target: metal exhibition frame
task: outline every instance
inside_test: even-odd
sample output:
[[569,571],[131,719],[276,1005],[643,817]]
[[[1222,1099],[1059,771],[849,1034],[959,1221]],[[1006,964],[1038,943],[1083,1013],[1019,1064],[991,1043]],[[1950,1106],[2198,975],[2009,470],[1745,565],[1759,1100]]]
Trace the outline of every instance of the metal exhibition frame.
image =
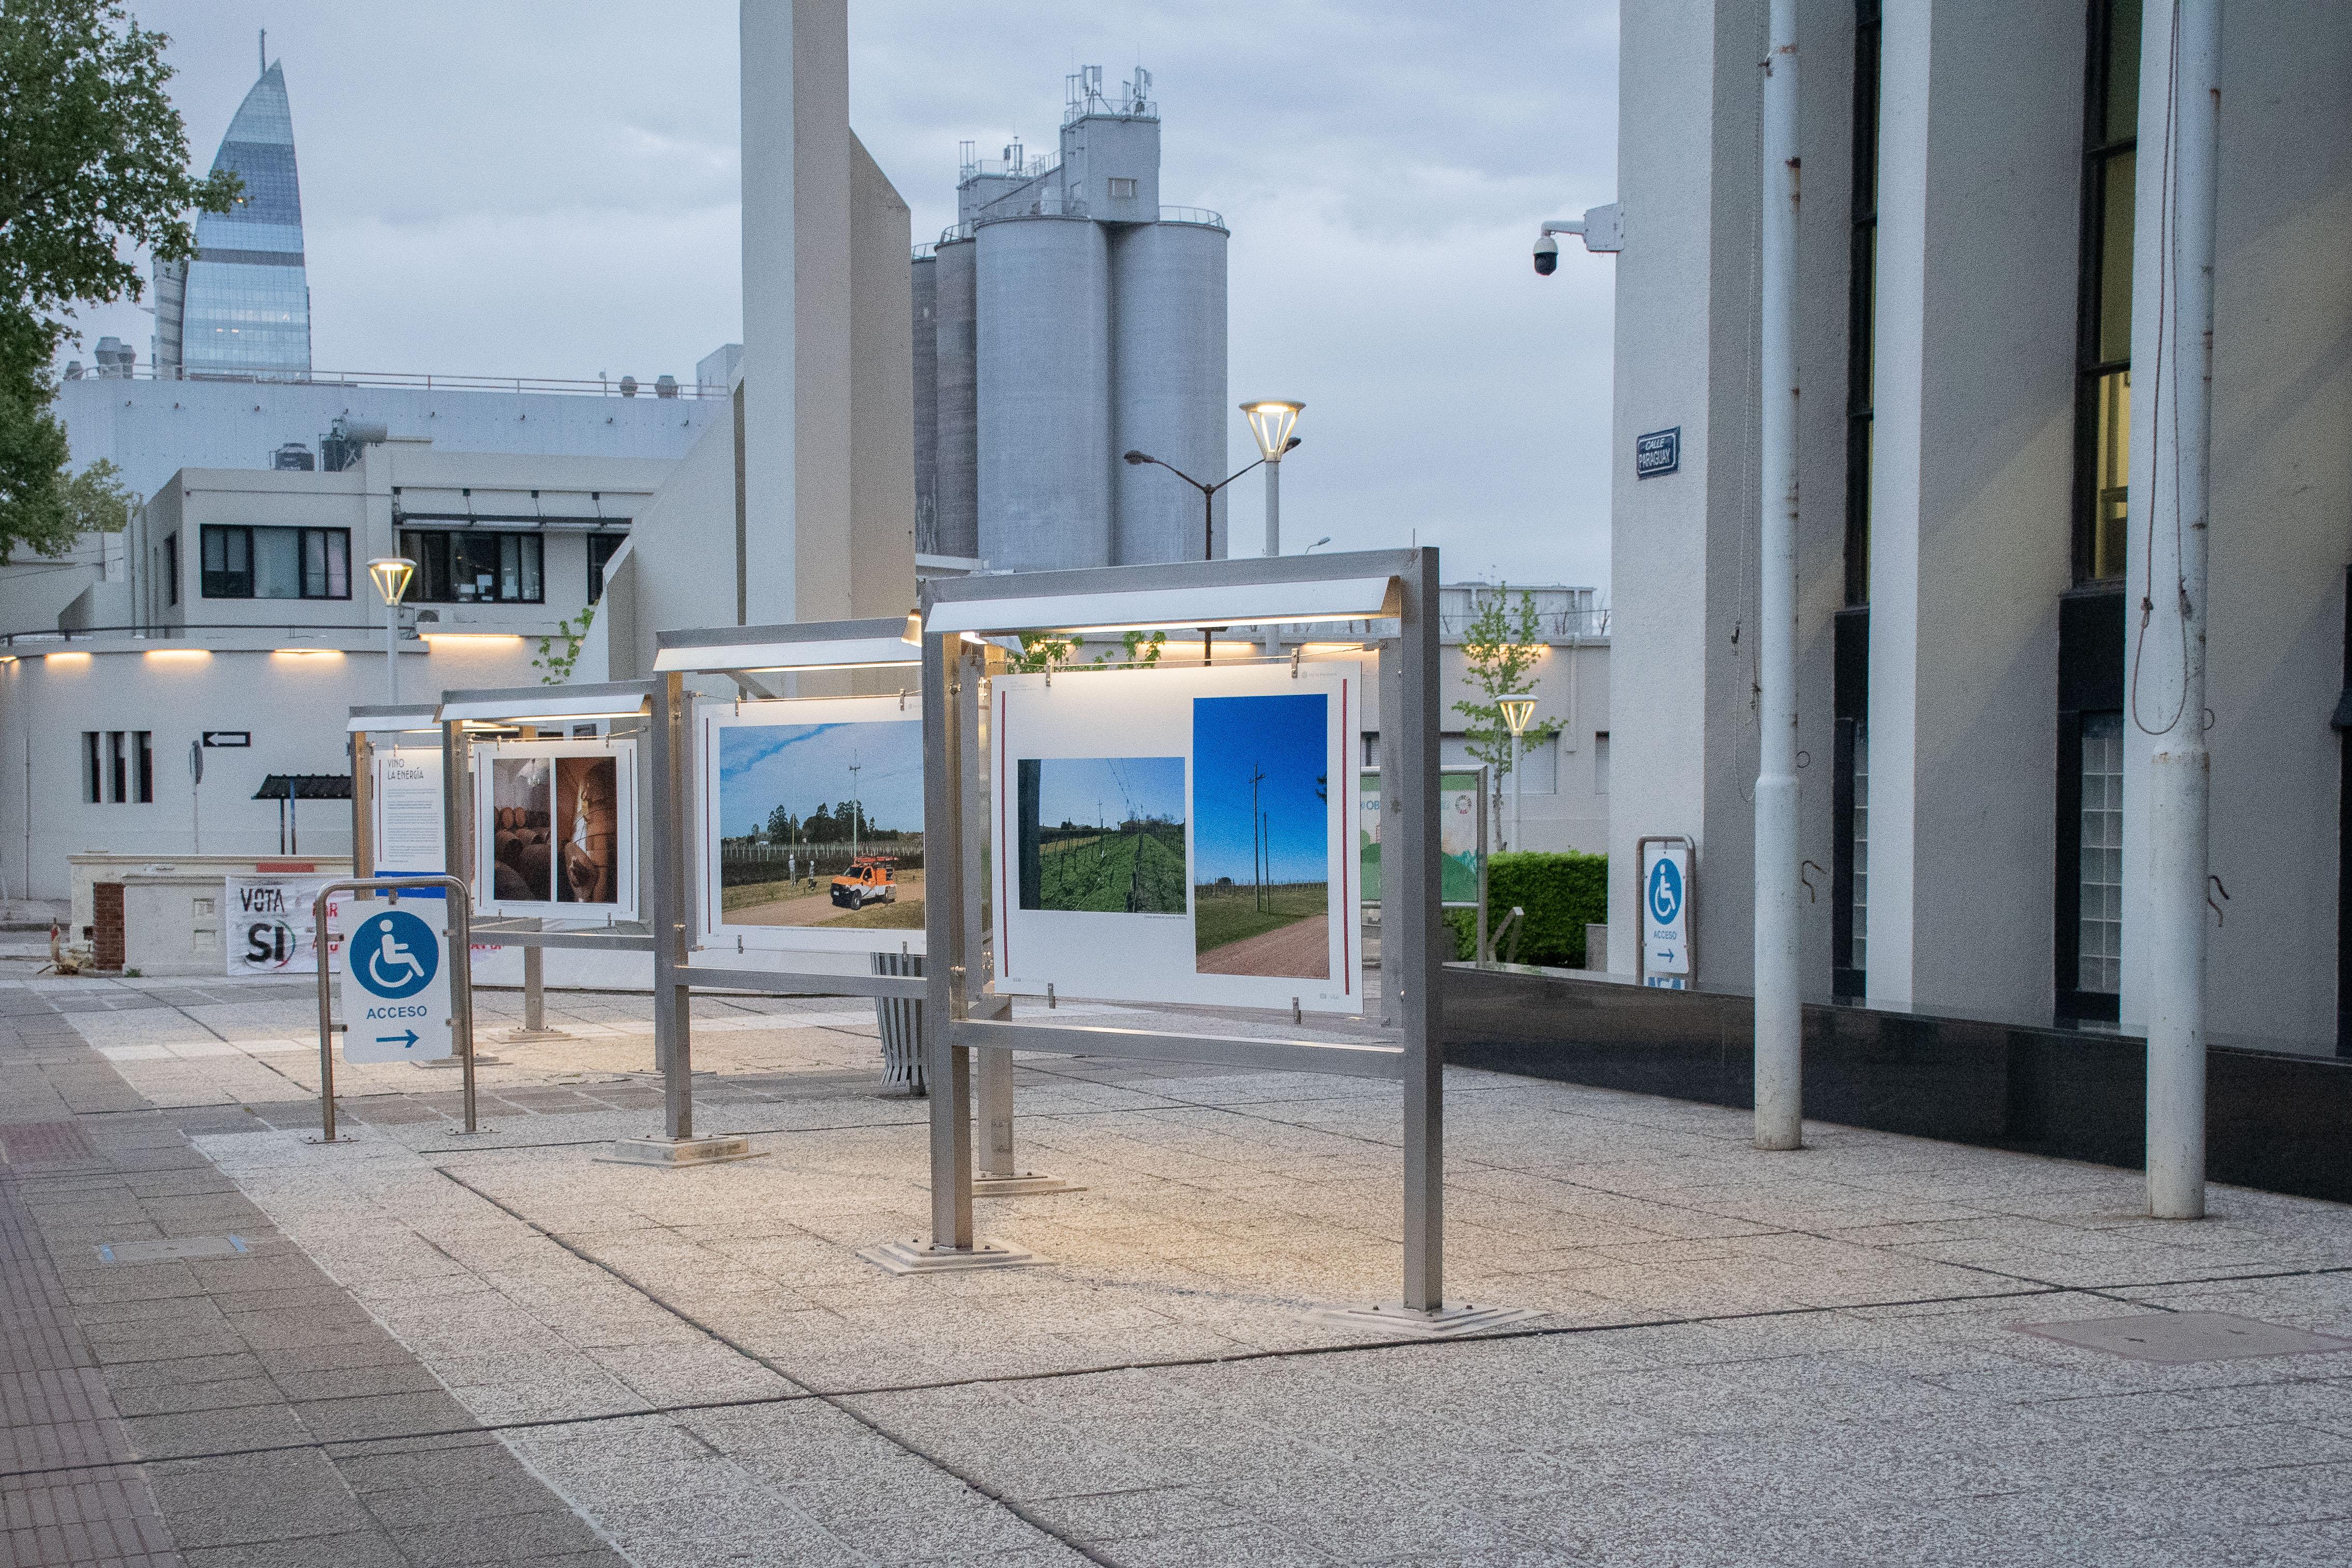
[[[1440,1038],[1440,842],[1436,816],[1439,766],[1438,551],[1427,549],[1192,562],[930,580],[920,585],[926,770],[927,965],[924,1044],[930,1092],[931,1237],[887,1245],[865,1255],[897,1272],[978,1268],[1031,1261],[1020,1249],[973,1235],[970,1052],[974,1049],[1192,1062],[1396,1080],[1403,1083],[1403,1281],[1401,1302],[1328,1315],[1415,1334],[1454,1334],[1533,1314],[1520,1311],[1445,1302],[1443,1251],[1443,1051]],[[1393,620],[1364,640],[1391,643],[1380,662],[1382,806],[1383,1006],[1398,1025],[1393,1044],[1203,1035],[1013,1020],[995,997],[983,998],[978,881],[987,834],[966,832],[971,824],[983,636]]]
[[[772,700],[779,695],[768,675],[903,668],[912,676],[920,666],[919,632],[911,617],[663,632],[658,635],[656,671],[667,676],[719,675],[731,681],[751,700]],[[981,1112],[989,1127],[986,1149],[973,1180],[982,1196],[1015,1197],[1078,1190],[1073,1184],[1048,1175],[1019,1168],[1016,1155],[1011,1050],[983,1050],[979,1083]],[[929,994],[923,976],[878,974],[872,977],[885,983],[869,989],[844,985],[842,975],[803,975],[761,970],[762,984],[734,987],[780,995],[846,993],[921,1002]],[[968,814],[978,815],[985,760],[975,754],[959,784]],[[981,931],[981,883],[975,879],[965,890],[968,930]],[[927,771],[931,764],[929,708],[923,707]],[[980,1006],[991,1017],[1007,1009],[1007,1001],[992,998]],[[972,972],[986,974],[984,955],[966,960]],[[927,833],[926,902],[930,897]]]
[[446,691],[436,713],[442,733],[446,863],[449,874],[464,882],[471,898],[476,870],[472,739],[510,737],[525,727],[564,727],[589,721],[643,724],[635,793],[641,920],[589,927],[550,927],[542,917],[490,917],[473,924],[473,935],[503,946],[653,955],[656,1066],[664,1080],[664,1136],[617,1143],[612,1156],[631,1163],[673,1166],[747,1157],[749,1143],[740,1137],[698,1137],[694,1130],[691,1088],[691,1038],[683,988],[663,984],[682,959],[685,902],[677,823],[683,795],[681,719],[674,702],[675,680]]

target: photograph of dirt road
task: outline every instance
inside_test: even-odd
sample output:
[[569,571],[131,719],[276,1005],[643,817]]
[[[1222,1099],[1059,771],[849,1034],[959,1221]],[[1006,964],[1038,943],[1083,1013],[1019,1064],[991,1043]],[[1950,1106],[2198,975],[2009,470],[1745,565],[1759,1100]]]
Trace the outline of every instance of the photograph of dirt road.
[[1021,909],[1181,915],[1185,910],[1184,760],[1181,757],[1016,759],[1018,903]]
[[718,925],[920,929],[923,924],[921,724],[913,718],[900,722],[722,726],[717,733]]
[[1328,757],[1328,696],[1318,694],[1202,698],[1193,701],[1194,923],[1197,973],[1329,979],[1328,865],[1331,809]]

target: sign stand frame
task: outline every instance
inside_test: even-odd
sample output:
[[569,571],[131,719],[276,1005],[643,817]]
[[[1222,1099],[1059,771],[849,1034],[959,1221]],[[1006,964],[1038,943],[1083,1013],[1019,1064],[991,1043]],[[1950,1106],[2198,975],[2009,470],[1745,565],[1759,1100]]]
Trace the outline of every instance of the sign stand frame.
[[924,1042],[930,1089],[930,1235],[871,1248],[860,1255],[898,1274],[999,1268],[1034,1260],[1015,1246],[974,1236],[970,1053],[992,1048],[1401,1080],[1403,1087],[1403,1286],[1398,1301],[1317,1312],[1318,1320],[1417,1337],[1452,1337],[1538,1315],[1529,1310],[1446,1301],[1444,1285],[1443,1072],[1439,946],[1452,937],[1440,915],[1438,551],[1418,548],[1318,556],[1260,558],[930,580],[920,585],[926,763],[927,928],[932,955],[971,954],[978,892],[968,889],[987,836],[972,832],[966,779],[975,763],[982,638],[989,635],[1368,621],[1367,641],[1381,641],[1381,760],[1383,781],[1381,1008],[1401,1036],[1392,1045],[1214,1036],[1013,1020],[969,963],[927,964]]
[[476,1135],[484,1130],[478,1125],[470,966],[470,911],[463,882],[456,876],[425,874],[391,877],[357,877],[328,883],[315,897],[312,910],[317,963],[320,1075],[320,1134],[305,1141],[325,1145],[357,1141],[338,1133],[334,1100],[331,941],[328,899],[336,891],[382,892],[396,905],[400,892],[437,886],[449,908],[446,961],[450,967],[451,1022],[456,1054],[462,1069],[464,1135]]

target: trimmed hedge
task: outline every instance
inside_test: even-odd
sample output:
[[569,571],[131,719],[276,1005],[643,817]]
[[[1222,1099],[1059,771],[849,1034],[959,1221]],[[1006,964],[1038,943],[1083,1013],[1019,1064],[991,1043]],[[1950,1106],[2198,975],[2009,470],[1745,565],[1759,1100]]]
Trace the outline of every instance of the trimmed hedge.
[[[1493,855],[1488,862],[1488,918],[1490,934],[1497,930],[1514,905],[1526,910],[1517,935],[1517,961],[1524,964],[1572,968],[1585,967],[1585,925],[1607,922],[1607,856],[1573,852],[1513,852]],[[1475,923],[1473,910],[1446,910],[1445,918],[1455,933],[1455,958],[1465,961],[1474,956]],[[1498,959],[1508,955],[1513,942],[1507,936],[1496,950]]]

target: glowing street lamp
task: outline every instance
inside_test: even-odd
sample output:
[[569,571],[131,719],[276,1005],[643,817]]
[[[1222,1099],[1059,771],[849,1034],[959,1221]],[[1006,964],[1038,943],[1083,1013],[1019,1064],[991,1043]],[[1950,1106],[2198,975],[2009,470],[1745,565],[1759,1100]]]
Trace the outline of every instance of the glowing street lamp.
[[1265,557],[1272,558],[1280,554],[1278,516],[1278,479],[1280,460],[1297,442],[1292,433],[1305,404],[1288,400],[1259,400],[1240,405],[1262,455],[1265,468]]
[[1532,717],[1536,705],[1533,697],[1504,697],[1497,703],[1512,738],[1511,770],[1513,784],[1513,804],[1510,842],[1515,847],[1524,848],[1520,841],[1523,790],[1521,758],[1523,737]]
[[373,559],[367,563],[368,573],[385,607],[387,703],[395,706],[399,703],[399,678],[397,663],[398,610],[416,570],[416,562],[404,556]]

